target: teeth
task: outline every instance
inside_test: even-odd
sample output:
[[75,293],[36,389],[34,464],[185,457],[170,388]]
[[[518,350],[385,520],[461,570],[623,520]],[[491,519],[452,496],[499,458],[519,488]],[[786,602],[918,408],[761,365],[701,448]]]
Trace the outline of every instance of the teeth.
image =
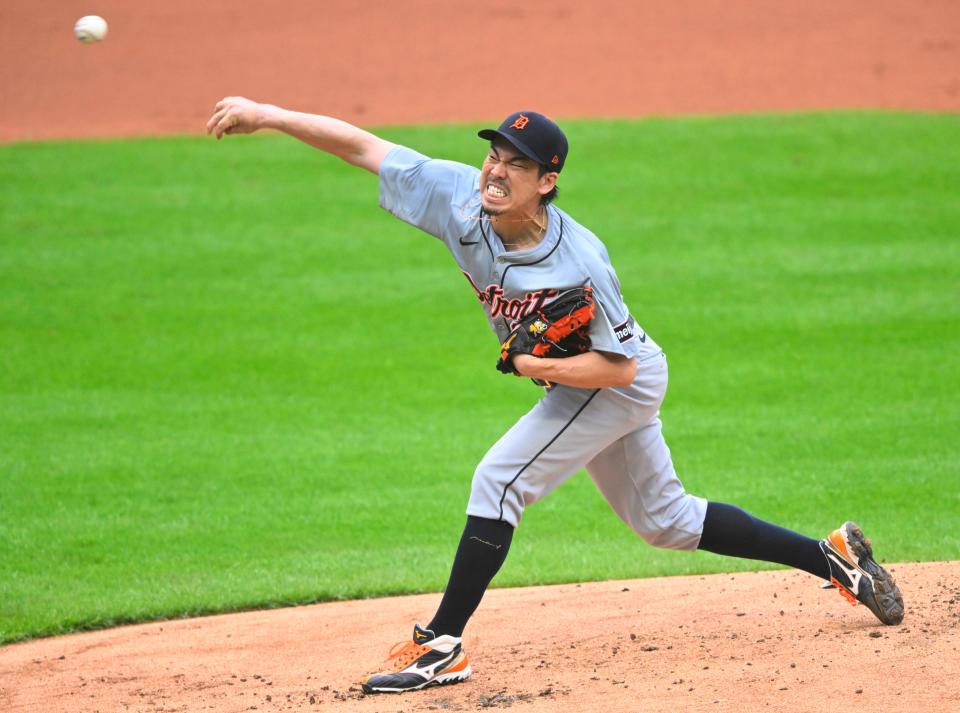
[[501,198],[506,196],[506,192],[497,186],[493,184],[487,184],[486,192],[489,196]]

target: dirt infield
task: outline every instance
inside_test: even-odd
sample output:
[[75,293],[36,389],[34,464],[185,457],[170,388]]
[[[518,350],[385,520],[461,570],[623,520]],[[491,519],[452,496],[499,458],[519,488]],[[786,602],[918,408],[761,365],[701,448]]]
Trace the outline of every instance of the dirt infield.
[[[60,0],[56,3],[4,0],[0,28],[0,140],[200,132],[214,102],[224,95],[238,94],[369,124],[499,119],[521,106],[562,118],[850,107],[960,111],[960,3],[950,0],[619,0],[600,6],[572,0],[406,0],[402,3],[298,0],[274,3],[179,0],[148,3],[125,0]],[[111,23],[106,42],[83,47],[72,36],[73,20],[94,11]]]
[[[292,0],[281,4],[172,0],[156,3],[5,0],[0,28],[0,141],[49,138],[199,133],[215,100],[236,93],[366,124],[498,119],[521,105],[564,117],[854,108],[960,111],[960,3],[955,0],[690,0],[605,3],[601,13],[573,0],[517,0],[477,3],[410,0],[404,3]],[[323,605],[142,625],[0,648],[0,711],[13,711],[458,711],[509,707],[533,711],[693,711],[960,711],[960,563],[895,565],[908,611],[902,626],[882,628],[862,606],[855,609],[802,573],[785,572],[586,584],[490,591],[464,639],[476,673],[466,684],[401,696],[362,696],[356,683],[416,621],[430,618],[439,594]],[[72,39],[72,21],[94,11],[111,22],[107,42],[86,48]]]
[[960,707],[960,562],[893,566],[906,600],[906,618],[901,626],[884,627],[862,606],[852,608],[833,591],[821,591],[815,578],[799,572],[698,576],[491,591],[465,634],[465,645],[476,674],[463,684],[400,695],[363,696],[357,684],[365,668],[381,661],[393,640],[408,635],[405,623],[429,617],[438,602],[438,594],[342,603],[143,625],[0,648],[0,711],[60,711],[312,711],[417,712],[515,708],[521,711],[633,711],[647,713],[685,711],[770,711],[822,713],[827,710],[956,712]]

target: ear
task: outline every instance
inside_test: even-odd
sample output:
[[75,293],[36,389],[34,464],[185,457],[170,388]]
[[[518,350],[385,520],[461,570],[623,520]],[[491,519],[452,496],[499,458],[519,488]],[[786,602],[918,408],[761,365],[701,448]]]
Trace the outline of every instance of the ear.
[[542,195],[545,195],[551,191],[556,184],[558,176],[558,172],[547,172],[539,178],[538,192]]

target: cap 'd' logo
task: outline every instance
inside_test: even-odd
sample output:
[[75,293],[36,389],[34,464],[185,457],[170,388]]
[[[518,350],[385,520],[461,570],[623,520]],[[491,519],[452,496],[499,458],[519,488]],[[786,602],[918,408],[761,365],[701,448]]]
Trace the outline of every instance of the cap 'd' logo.
[[529,118],[521,113],[515,121],[511,124],[509,128],[514,129],[521,130],[525,129],[529,122]]

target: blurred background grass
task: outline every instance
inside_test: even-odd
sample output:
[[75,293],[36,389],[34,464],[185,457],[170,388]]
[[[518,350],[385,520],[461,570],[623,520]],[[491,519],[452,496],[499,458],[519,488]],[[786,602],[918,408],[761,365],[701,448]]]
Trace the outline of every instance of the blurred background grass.
[[[530,382],[504,378],[493,369],[497,347],[471,291],[443,246],[377,209],[377,179],[282,136],[256,136],[222,142],[199,138],[0,145],[0,642],[159,617],[443,588],[463,522],[473,468],[485,451],[540,395]],[[606,241],[632,311],[669,355],[672,385],[663,410],[666,436],[687,489],[817,537],[851,516],[864,526],[884,561],[960,558],[958,465],[960,298],[960,116],[853,113],[564,123],[572,144],[559,205]],[[622,525],[582,473],[527,513],[495,586],[762,568],[764,564],[649,548]],[[469,126],[387,128],[378,133],[434,156],[478,164],[485,150]]]

